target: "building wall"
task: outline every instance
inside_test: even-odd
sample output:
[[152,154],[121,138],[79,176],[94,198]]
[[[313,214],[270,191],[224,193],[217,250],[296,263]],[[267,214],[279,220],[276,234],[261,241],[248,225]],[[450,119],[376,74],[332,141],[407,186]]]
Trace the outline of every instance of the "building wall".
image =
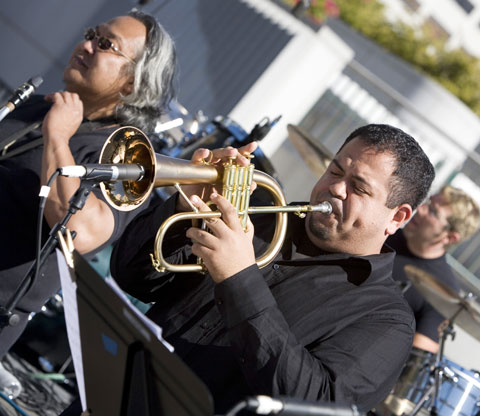
[[439,35],[446,35],[448,42],[448,46],[452,48],[463,48],[471,54],[480,58],[480,0],[379,0],[386,6],[390,20],[400,19],[409,24],[418,27],[427,22],[433,23],[438,26]]

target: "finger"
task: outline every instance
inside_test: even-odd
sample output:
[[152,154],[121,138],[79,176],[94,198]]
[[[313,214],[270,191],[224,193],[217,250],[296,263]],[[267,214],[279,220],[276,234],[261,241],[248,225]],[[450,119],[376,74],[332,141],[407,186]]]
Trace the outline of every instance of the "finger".
[[244,155],[253,153],[258,147],[258,142],[254,141],[253,141],[239,148],[238,150],[240,154]]
[[208,261],[208,260],[212,255],[213,257],[214,250],[197,243],[194,243],[191,248],[192,253],[196,256],[201,258],[205,261],[203,262]]
[[247,220],[247,227],[245,231],[251,238],[253,238],[254,232],[254,226],[252,222],[251,221],[250,217],[248,215]]
[[200,148],[196,150],[195,151],[192,156],[191,161],[195,163],[197,163],[204,162],[209,156],[211,152],[209,149],[204,148]]
[[218,244],[218,238],[212,234],[206,231],[200,229],[196,227],[191,227],[186,231],[186,236],[192,240],[194,244],[199,244],[207,248],[212,249]]
[[[205,222],[208,228],[217,236],[227,227],[220,217],[216,217],[214,218],[205,218]],[[210,207],[202,200],[198,196],[194,195],[191,199],[192,202],[199,211],[208,212],[212,211]]]
[[[55,93],[48,94],[45,98],[46,100],[55,104],[61,100],[63,101],[63,99],[60,93],[61,92],[53,92]],[[48,100],[47,98],[48,96]]]
[[230,228],[235,231],[242,229],[241,223],[236,210],[233,206],[227,199],[222,196],[218,194],[212,194],[211,199],[217,206],[218,210],[222,213],[222,219],[225,224]]
[[66,103],[72,103],[74,102],[74,98],[73,94],[63,91],[61,94]]
[[190,200],[195,207],[200,211],[211,211],[210,207],[197,195],[192,195],[190,198]]
[[237,149],[238,150],[238,154],[236,158],[236,162],[237,164],[243,166],[247,166],[251,161],[251,159],[250,155],[256,150],[258,146],[258,142],[252,142]]
[[227,146],[229,147],[214,149],[212,150],[213,156],[213,162],[215,163],[221,160],[226,160],[231,157],[236,157],[238,154],[238,150],[230,146]]

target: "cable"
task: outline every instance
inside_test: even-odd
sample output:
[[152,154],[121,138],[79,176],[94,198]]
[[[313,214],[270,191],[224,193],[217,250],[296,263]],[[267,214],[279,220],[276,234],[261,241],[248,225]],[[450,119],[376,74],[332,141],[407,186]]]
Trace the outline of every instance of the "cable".
[[235,416],[241,410],[247,407],[247,401],[242,401],[238,403],[225,414],[224,416]]
[[26,293],[29,291],[38,277],[39,272],[40,268],[40,263],[42,232],[44,210],[47,198],[52,184],[59,175],[61,171],[57,169],[51,176],[48,181],[46,186],[42,186],[39,195],[40,199],[37,219],[36,252],[36,259],[35,272],[25,292]]
[[25,416],[30,416],[25,412],[12,400],[7,396],[1,392],[0,393],[0,397],[10,404],[20,415]]
[[[41,414],[60,414],[72,399],[72,395],[56,383],[45,379],[37,379],[38,375],[35,368],[26,365],[25,361],[17,357],[13,358],[13,354],[9,353],[3,363],[6,368],[19,379],[22,385],[23,389],[18,399],[24,409]],[[59,396],[59,388],[66,393]]]

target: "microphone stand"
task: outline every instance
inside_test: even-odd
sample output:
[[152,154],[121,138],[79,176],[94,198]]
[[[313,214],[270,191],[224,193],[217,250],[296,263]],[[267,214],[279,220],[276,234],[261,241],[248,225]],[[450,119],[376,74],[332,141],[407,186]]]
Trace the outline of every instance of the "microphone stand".
[[[40,255],[40,266],[41,268],[50,254],[51,254],[58,243],[57,235],[59,230],[63,235],[66,229],[66,225],[72,215],[83,208],[89,195],[93,189],[97,186],[98,182],[90,180],[82,180],[78,189],[69,201],[69,207],[67,212],[63,219],[54,225],[50,231],[48,238],[41,250]],[[14,326],[18,324],[20,320],[19,316],[12,312],[22,298],[34,284],[35,279],[36,259],[32,264],[15,292],[5,306],[0,307],[0,334],[6,326]]]

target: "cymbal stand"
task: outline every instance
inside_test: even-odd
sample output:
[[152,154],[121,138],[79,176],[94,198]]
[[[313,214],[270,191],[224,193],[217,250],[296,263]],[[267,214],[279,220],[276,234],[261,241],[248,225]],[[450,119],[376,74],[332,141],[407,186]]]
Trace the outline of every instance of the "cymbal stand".
[[442,365],[445,342],[450,335],[453,341],[455,337],[455,332],[453,328],[453,323],[455,319],[464,308],[463,303],[452,317],[445,322],[445,325],[441,325],[439,348],[436,357],[435,362],[430,371],[430,381],[433,377],[433,381],[429,387],[415,406],[411,413],[407,416],[415,416],[420,410],[428,399],[431,398],[431,405],[429,411],[430,416],[437,416],[437,401],[444,371],[444,367]]

